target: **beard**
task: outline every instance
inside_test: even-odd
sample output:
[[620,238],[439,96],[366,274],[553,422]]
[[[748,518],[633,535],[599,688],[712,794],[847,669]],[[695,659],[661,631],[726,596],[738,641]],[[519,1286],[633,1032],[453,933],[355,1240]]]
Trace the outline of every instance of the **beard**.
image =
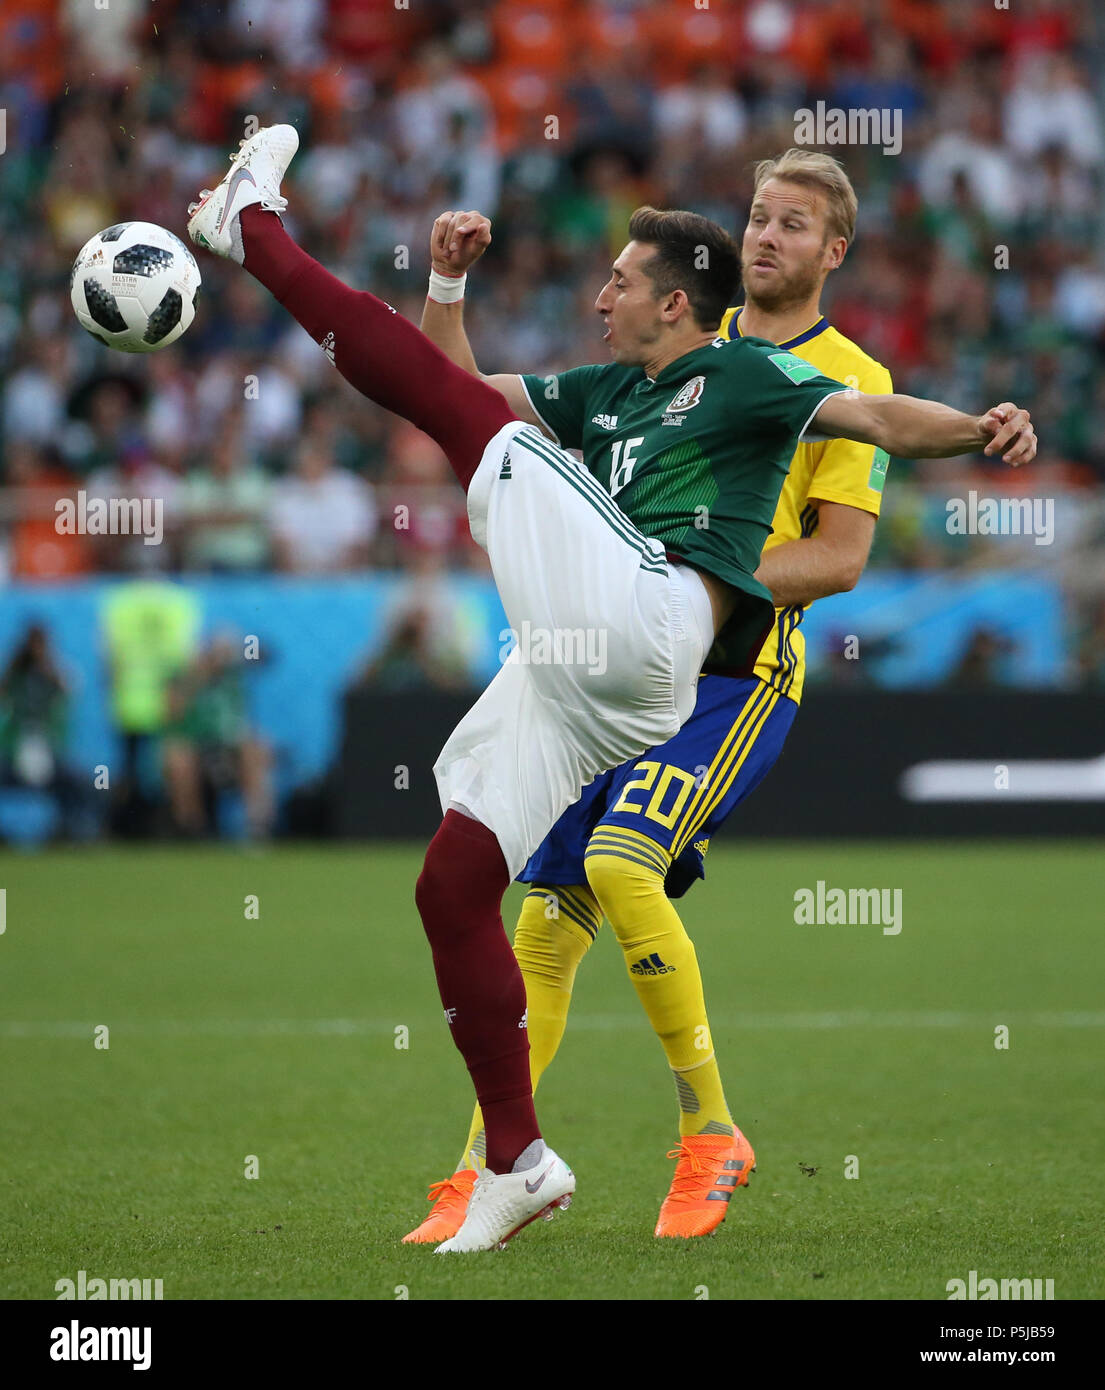
[[660,327],[656,325],[651,328],[645,328],[639,331],[635,339],[631,342],[610,345],[611,359],[615,364],[628,366],[643,366],[649,359],[651,350],[661,337]]
[[776,275],[776,280],[753,293],[744,274],[746,263],[742,262],[742,280],[746,301],[765,311],[780,312],[816,297],[820,290],[823,274],[819,263],[811,261],[785,277],[781,273]]

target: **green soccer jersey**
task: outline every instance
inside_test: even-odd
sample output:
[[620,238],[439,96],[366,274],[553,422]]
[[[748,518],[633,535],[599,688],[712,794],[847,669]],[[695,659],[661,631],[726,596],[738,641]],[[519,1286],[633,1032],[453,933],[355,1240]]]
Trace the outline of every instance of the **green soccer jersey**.
[[584,463],[643,534],[660,540],[672,556],[722,579],[737,592],[737,605],[710,652],[704,669],[749,669],[775,613],[769,591],[754,577],[792,456],[800,439],[821,437],[805,431],[825,398],[848,389],[805,361],[763,339],[719,339],[670,363],[653,381],[641,368],[615,364],[584,366],[553,376],[523,375],[521,379],[534,410],[565,449],[582,449]]

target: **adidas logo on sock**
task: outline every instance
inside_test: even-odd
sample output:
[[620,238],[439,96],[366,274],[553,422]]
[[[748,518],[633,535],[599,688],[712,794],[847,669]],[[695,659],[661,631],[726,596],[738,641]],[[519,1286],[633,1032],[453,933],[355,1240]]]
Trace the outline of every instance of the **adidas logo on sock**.
[[335,365],[335,336],[333,332],[329,332],[325,336],[320,345],[332,365]]
[[668,973],[676,973],[676,967],[665,964],[657,953],[653,953],[649,956],[642,959],[630,966],[630,974],[645,976],[643,975],[653,976]]
[[499,480],[508,480],[512,478],[511,463],[509,454],[505,454],[499,476]]

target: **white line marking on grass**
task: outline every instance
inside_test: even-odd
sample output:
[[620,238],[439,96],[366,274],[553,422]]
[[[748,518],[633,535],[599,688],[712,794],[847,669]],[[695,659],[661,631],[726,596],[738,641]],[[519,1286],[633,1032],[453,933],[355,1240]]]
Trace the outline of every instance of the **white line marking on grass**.
[[[987,1028],[999,1015],[1006,1022],[1020,1026],[1058,1029],[1105,1028],[1105,1011],[1039,1012],[1020,1014],[997,1010],[992,1014],[945,1011],[877,1012],[875,1011],[808,1012],[714,1015],[714,1027],[799,1031],[874,1028]],[[111,1028],[119,1036],[177,1037],[184,1036],[238,1037],[253,1036],[393,1036],[392,1020],[335,1018],[331,1019],[199,1019],[114,1021]],[[14,1039],[88,1037],[94,1025],[91,1021],[0,1021],[0,1038]],[[643,1021],[638,1013],[581,1015],[570,1020],[574,1031],[617,1031],[641,1028]],[[438,1027],[436,1020],[426,1026]]]

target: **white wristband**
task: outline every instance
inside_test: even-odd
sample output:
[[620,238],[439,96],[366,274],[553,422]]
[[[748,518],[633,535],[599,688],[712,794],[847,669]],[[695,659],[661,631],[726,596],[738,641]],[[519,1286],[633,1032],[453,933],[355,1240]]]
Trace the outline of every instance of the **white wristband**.
[[444,276],[432,268],[429,279],[428,297],[438,303],[447,304],[458,302],[464,298],[467,275],[463,274],[458,277]]

